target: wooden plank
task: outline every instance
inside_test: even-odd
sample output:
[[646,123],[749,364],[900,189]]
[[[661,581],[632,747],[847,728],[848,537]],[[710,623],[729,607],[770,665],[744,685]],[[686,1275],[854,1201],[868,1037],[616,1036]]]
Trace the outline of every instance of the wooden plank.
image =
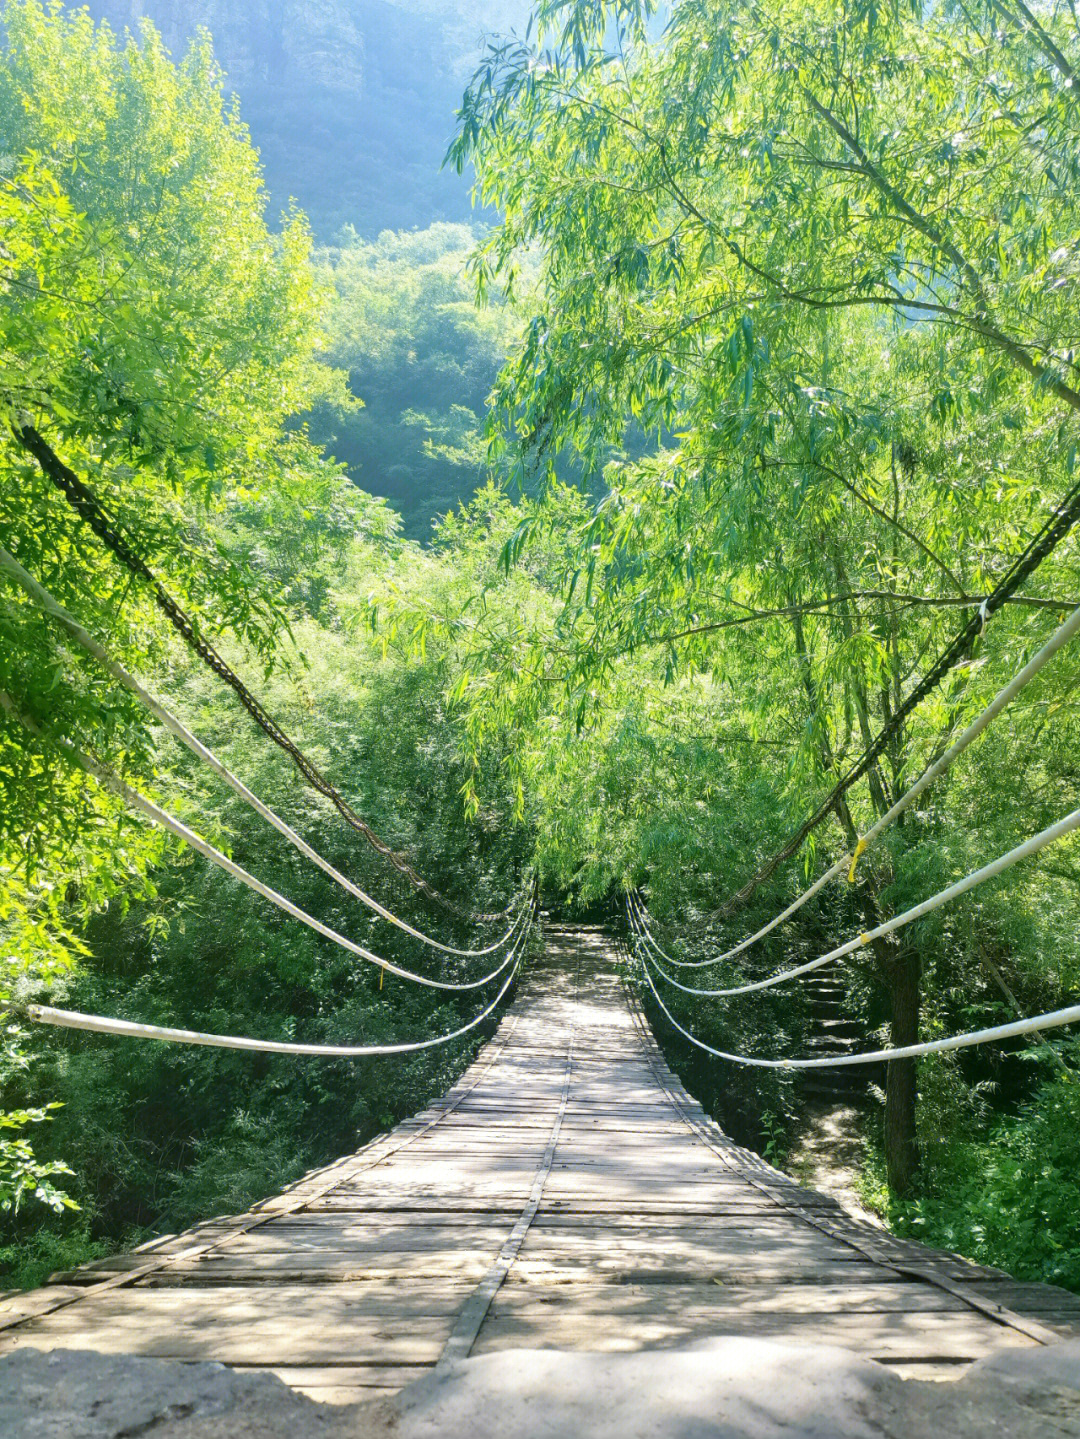
[[200,1288],[246,1285],[266,1287],[280,1285],[332,1286],[341,1283],[375,1283],[388,1279],[423,1280],[434,1284],[449,1280],[460,1281],[465,1289],[479,1282],[489,1267],[495,1251],[484,1254],[458,1256],[453,1254],[388,1256],[377,1262],[288,1261],[231,1263],[227,1261],[211,1262],[204,1268],[174,1269],[137,1281],[135,1289]]
[[640,1285],[659,1281],[686,1285],[715,1281],[735,1287],[766,1285],[798,1286],[805,1283],[826,1285],[907,1283],[899,1276],[892,1276],[878,1267],[853,1260],[807,1259],[801,1268],[794,1260],[770,1264],[751,1252],[743,1256],[713,1257],[710,1263],[699,1268],[682,1269],[660,1254],[631,1265],[622,1264],[617,1257],[609,1261],[588,1257],[576,1264],[569,1260],[550,1261],[543,1258],[520,1259],[508,1281],[509,1285],[533,1285],[578,1283],[605,1278],[608,1282]]
[[605,1303],[591,1308],[551,1301],[539,1302],[518,1289],[504,1289],[476,1346],[476,1354],[514,1347],[549,1347],[555,1335],[559,1347],[614,1352],[679,1345],[727,1336],[755,1337],[800,1344],[834,1344],[874,1358],[945,1360],[973,1360],[1009,1347],[1030,1346],[1033,1342],[1002,1326],[994,1325],[969,1311],[900,1313],[778,1314],[743,1313],[734,1308],[719,1314],[715,1307],[679,1306],[673,1311],[638,1298],[622,1304],[622,1287],[613,1285],[604,1295]]
[[0,1302],[0,1313],[6,1319],[16,1319],[24,1321],[30,1321],[43,1310],[53,1303],[57,1294],[66,1297],[75,1297],[78,1293],[78,1286],[57,1284],[27,1292],[8,1291]]
[[723,1328],[733,1313],[747,1320],[761,1316],[816,1317],[824,1323],[839,1315],[859,1315],[957,1313],[956,1300],[942,1291],[908,1281],[855,1283],[845,1279],[836,1284],[806,1283],[795,1285],[759,1283],[741,1286],[703,1278],[691,1280],[680,1275],[676,1282],[613,1285],[600,1282],[595,1278],[552,1286],[531,1285],[514,1288],[511,1313],[540,1312],[567,1307],[584,1316],[609,1313],[614,1307],[627,1314],[662,1315],[674,1320],[687,1313],[698,1315]]
[[291,1284],[113,1290],[11,1332],[15,1345],[93,1349],[107,1353],[125,1352],[186,1360],[203,1359],[259,1365],[330,1363],[341,1356],[346,1334],[349,1355],[383,1363],[430,1363],[438,1357],[457,1309],[470,1291],[468,1283],[425,1282],[322,1285]]
[[1063,1317],[1073,1316],[1080,1320],[1080,1296],[1058,1286],[1047,1284],[1019,1282],[1008,1278],[971,1281],[972,1287],[981,1296],[989,1301],[1035,1313],[1053,1312]]

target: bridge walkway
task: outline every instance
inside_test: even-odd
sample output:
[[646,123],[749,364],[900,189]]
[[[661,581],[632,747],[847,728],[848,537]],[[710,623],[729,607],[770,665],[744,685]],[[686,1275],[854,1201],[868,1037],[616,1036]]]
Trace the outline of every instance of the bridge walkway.
[[495,1035],[444,1098],[367,1146],[243,1214],[227,1216],[69,1274],[0,1306],[0,1352],[19,1346],[124,1352],[272,1370],[300,1391],[327,1402],[349,1402],[394,1390],[455,1357],[515,1347],[624,1351],[689,1345],[730,1335],[841,1345],[913,1377],[947,1377],[997,1349],[1080,1335],[1080,1299],[1054,1287],[1022,1284],[952,1255],[902,1241],[850,1217],[830,1198],[797,1185],[724,1135],[673,1075],[619,974],[615,947],[600,930],[547,928],[544,954],[532,963]]

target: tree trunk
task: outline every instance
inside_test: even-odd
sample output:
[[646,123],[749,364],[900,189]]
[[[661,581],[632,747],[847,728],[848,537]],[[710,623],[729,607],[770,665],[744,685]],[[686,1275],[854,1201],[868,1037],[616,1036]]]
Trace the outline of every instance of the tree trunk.
[[[884,1145],[888,1188],[893,1195],[902,1196],[909,1188],[918,1165],[916,1122],[917,1061],[911,1058],[887,1063],[884,1127]],[[918,1042],[919,1030],[921,962],[917,951],[910,950],[902,956],[891,955],[883,967],[886,974],[891,1006],[891,1041],[894,1046],[904,1046]]]

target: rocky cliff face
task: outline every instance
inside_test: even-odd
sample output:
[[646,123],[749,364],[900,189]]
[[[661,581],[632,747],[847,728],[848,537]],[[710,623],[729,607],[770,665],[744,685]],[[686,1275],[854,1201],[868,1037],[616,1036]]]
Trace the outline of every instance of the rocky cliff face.
[[144,16],[152,20],[175,55],[181,52],[196,27],[205,26],[213,35],[217,57],[238,90],[255,86],[293,87],[307,85],[359,93],[363,83],[364,40],[360,29],[366,7],[362,0],[252,0],[128,0],[103,0],[94,8],[117,29],[135,28]]
[[468,184],[459,177],[438,172],[453,126],[453,114],[468,74],[479,55],[481,32],[510,28],[527,14],[527,0],[91,0],[90,11],[121,31],[149,17],[178,58],[198,26],[207,28],[262,156],[274,208],[295,196],[325,239],[347,221],[363,234],[469,216]]

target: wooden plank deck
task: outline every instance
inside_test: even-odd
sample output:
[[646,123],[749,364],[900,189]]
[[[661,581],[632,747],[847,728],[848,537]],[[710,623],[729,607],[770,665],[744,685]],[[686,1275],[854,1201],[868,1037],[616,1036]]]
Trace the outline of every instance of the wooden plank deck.
[[1049,1286],[1025,1285],[951,1255],[907,1243],[849,1217],[829,1198],[799,1186],[726,1137],[674,1077],[618,974],[615,948],[598,930],[548,929],[545,955],[532,964],[497,1033],[446,1097],[371,1144],[242,1215],[226,1216],[76,1272],[0,1307],[0,1350],[21,1346],[127,1352],[272,1370],[297,1389],[328,1402],[344,1402],[392,1391],[454,1357],[516,1346],[620,1351],[673,1346],[733,1335],[842,1345],[912,1376],[947,1377],[995,1349],[1080,1334],[1080,1298]]

